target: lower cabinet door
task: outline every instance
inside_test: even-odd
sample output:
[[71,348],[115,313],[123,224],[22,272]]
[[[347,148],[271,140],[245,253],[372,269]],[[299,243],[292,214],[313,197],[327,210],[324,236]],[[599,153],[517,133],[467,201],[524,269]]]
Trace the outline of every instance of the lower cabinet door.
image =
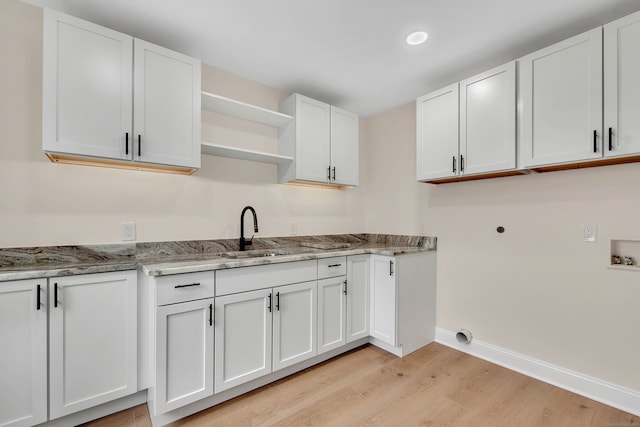
[[274,300],[273,323],[273,370],[275,371],[315,356],[317,352],[316,342],[317,320],[316,312],[317,300],[316,281],[277,287],[273,289]]
[[370,255],[357,255],[347,257],[347,288],[346,292],[347,296],[346,323],[346,341],[350,342],[369,336],[369,265]]
[[46,305],[47,291],[47,278],[38,280],[26,280],[2,283],[0,287],[0,341],[2,345],[0,352],[0,426],[22,427],[35,425],[47,420],[47,309]]
[[49,279],[50,353],[49,380],[50,420],[137,392],[137,276],[135,271],[131,271],[91,274],[53,278]]
[[213,339],[214,335],[213,318],[213,298],[163,306],[156,308],[156,338],[155,349],[156,383],[153,389],[153,410],[157,416],[198,400],[213,395]]
[[228,295],[215,298],[215,366],[214,389],[216,393],[223,391],[268,374],[272,372],[272,312],[274,303],[271,289],[260,290]]
[[370,303],[370,335],[375,338],[379,339],[393,346],[397,345],[397,299],[395,269],[395,258],[386,256],[376,255],[371,255],[371,286],[370,290],[371,294]]
[[319,353],[323,353],[330,350],[340,347],[346,344],[346,339],[345,335],[346,329],[346,276],[339,276],[333,278],[323,279],[318,281],[318,340]]

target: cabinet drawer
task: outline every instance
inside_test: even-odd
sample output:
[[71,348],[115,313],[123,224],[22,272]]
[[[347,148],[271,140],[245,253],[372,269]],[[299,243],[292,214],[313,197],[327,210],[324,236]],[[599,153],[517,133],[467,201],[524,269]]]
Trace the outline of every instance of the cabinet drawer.
[[212,297],[214,296],[214,288],[215,276],[213,271],[206,271],[204,272],[190,273],[156,277],[155,279],[156,305],[159,306],[176,303]]
[[322,279],[332,277],[340,276],[346,274],[346,256],[342,256],[338,257],[334,257],[328,258],[318,259],[318,279]]
[[317,279],[317,264],[316,260],[309,260],[256,266],[236,268],[221,270],[216,270],[216,296],[238,293],[284,285],[298,283],[315,280]]

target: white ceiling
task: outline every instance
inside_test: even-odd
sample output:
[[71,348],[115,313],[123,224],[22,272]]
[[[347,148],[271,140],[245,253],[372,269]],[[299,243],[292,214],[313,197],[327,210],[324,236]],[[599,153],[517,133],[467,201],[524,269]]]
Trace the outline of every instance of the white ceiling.
[[[423,94],[640,9],[639,0],[180,0],[24,0],[30,3],[50,7],[201,59],[205,63],[289,92],[297,92],[367,116],[404,104]],[[404,43],[405,36],[417,28],[429,32],[429,40],[422,46],[409,46]]]

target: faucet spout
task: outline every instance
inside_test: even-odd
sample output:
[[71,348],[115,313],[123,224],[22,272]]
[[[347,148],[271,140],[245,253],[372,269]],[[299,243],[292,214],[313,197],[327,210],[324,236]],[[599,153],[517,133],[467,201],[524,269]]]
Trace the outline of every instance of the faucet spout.
[[250,240],[246,240],[244,236],[244,216],[247,210],[251,211],[253,218],[254,226],[254,230],[257,234],[258,230],[258,226],[257,215],[254,208],[250,206],[246,206],[241,212],[240,225],[239,251],[244,251],[245,247],[252,244],[253,236]]

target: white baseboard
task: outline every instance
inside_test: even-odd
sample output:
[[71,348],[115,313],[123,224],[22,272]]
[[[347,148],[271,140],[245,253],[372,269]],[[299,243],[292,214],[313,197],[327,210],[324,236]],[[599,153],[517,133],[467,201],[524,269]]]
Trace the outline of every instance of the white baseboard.
[[600,380],[580,373],[556,366],[546,362],[474,339],[468,344],[462,344],[457,341],[455,332],[436,327],[436,342],[474,356],[572,392],[635,415],[640,417],[640,392]]

